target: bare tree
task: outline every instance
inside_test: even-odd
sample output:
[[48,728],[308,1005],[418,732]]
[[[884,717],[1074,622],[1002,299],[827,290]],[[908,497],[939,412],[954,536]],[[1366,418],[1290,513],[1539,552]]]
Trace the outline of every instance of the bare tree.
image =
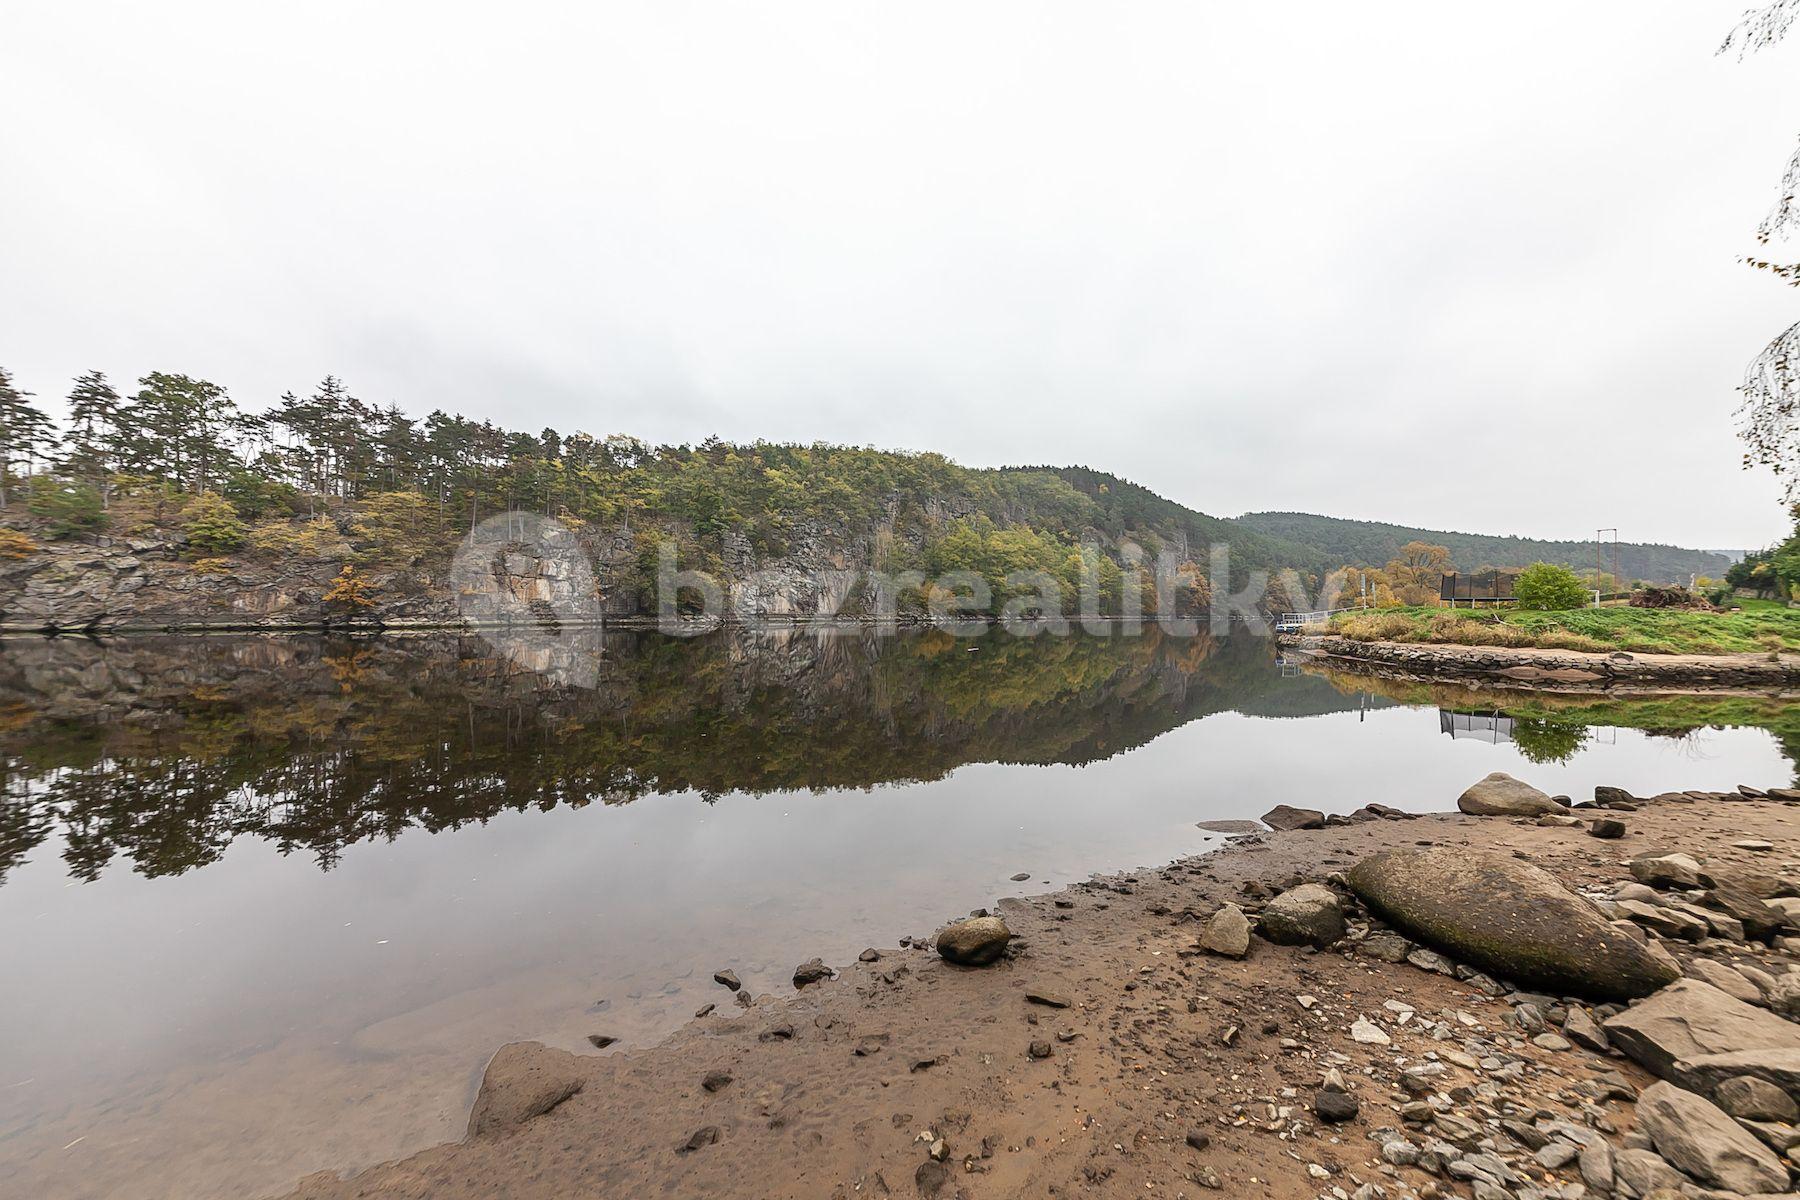
[[[1786,496],[1791,501],[1800,501],[1800,374],[1795,363],[1800,352],[1800,322],[1778,335],[1750,364],[1740,389],[1744,399],[1739,409],[1740,435],[1746,444],[1745,467],[1764,465],[1786,478]],[[1779,0],[1747,12],[1719,47],[1719,54],[1735,53],[1740,58],[1780,42],[1800,17],[1800,0]],[[1785,167],[1779,199],[1757,228],[1757,240],[1764,246],[1800,228],[1800,153],[1798,149]],[[1800,263],[1785,264],[1760,258],[1745,258],[1747,265],[1769,272],[1791,285],[1800,286]]]

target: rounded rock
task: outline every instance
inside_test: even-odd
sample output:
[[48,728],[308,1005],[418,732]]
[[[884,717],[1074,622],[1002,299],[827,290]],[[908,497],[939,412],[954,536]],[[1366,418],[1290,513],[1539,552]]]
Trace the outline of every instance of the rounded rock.
[[992,964],[1001,957],[1012,936],[1003,919],[989,916],[967,919],[948,926],[937,935],[936,947],[940,955],[949,962],[967,966],[983,966]]

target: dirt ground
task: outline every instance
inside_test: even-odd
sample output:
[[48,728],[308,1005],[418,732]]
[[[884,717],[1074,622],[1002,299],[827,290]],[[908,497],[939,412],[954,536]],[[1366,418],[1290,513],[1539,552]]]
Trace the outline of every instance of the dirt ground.
[[[1619,841],[1504,819],[1449,814],[1253,836],[1210,855],[1002,906],[1016,940],[1009,958],[989,968],[956,968],[916,944],[881,948],[878,961],[839,964],[839,977],[741,1009],[722,985],[717,1009],[655,1048],[575,1056],[530,1046],[503,1051],[478,1104],[492,1129],[343,1180],[321,1174],[303,1181],[295,1197],[539,1198],[632,1197],[1199,1197],[1213,1190],[1287,1198],[1353,1194],[1370,1182],[1399,1197],[1467,1191],[1467,1185],[1380,1162],[1374,1129],[1403,1132],[1401,1069],[1435,1061],[1448,1070],[1441,1087],[1471,1106],[1470,1118],[1564,1119],[1617,1136],[1630,1125],[1630,1088],[1650,1081],[1620,1056],[1539,1046],[1508,1020],[1509,1004],[1452,978],[1337,947],[1322,952],[1254,942],[1243,962],[1207,955],[1195,947],[1204,922],[1224,900],[1253,904],[1260,887],[1328,877],[1381,848],[1414,844],[1469,845],[1514,852],[1586,891],[1626,880],[1625,860],[1659,849],[1770,869],[1800,857],[1800,807],[1766,801],[1645,804]],[[1328,1069],[1340,1072],[1361,1111],[1345,1124],[1325,1124],[1313,1113],[1314,1092]],[[1349,1026],[1366,1015],[1392,1044],[1353,1040]],[[1500,1072],[1463,1049],[1479,1042],[1514,1063]],[[1786,955],[1752,946],[1741,957],[1783,971]],[[1547,1193],[1578,1177],[1571,1168],[1530,1179]],[[1773,842],[1772,852],[1732,848],[1746,837]]]

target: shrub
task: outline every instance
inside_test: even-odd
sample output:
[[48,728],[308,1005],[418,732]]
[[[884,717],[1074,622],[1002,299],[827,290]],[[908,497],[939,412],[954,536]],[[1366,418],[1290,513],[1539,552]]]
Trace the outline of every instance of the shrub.
[[1431,613],[1425,620],[1426,635],[1429,640],[1464,643],[1472,631],[1472,627],[1478,625],[1478,619],[1463,610],[1447,609]]
[[371,607],[375,604],[375,587],[351,565],[344,565],[330,590],[323,597],[324,604],[328,607],[352,613]]
[[247,531],[236,510],[230,502],[216,492],[206,491],[191,498],[182,508],[182,519],[191,547],[203,554],[216,554],[234,549],[244,543]]
[[102,528],[108,522],[99,490],[88,483],[55,479],[48,476],[36,476],[31,479],[28,492],[27,507],[32,514],[48,522],[50,535],[54,538],[63,538]]
[[1340,618],[1333,627],[1334,632],[1351,639],[1361,641],[1400,640],[1414,633],[1416,627],[1411,617],[1404,613],[1394,612],[1356,615]]
[[319,558],[345,550],[344,540],[335,523],[325,516],[302,522],[279,520],[263,522],[251,528],[247,536],[247,544],[258,553],[281,559]]
[[427,498],[417,492],[403,491],[376,494],[366,497],[360,504],[350,526],[352,534],[370,544],[363,554],[367,560],[398,566],[409,566],[428,553],[440,541],[442,530],[438,509]]
[[233,472],[222,485],[222,492],[241,516],[254,521],[267,516],[293,516],[306,512],[306,500],[298,489],[287,483],[268,480],[249,469],[240,469]]
[[1574,572],[1563,566],[1541,562],[1533,564],[1520,573],[1515,583],[1514,591],[1521,608],[1542,611],[1563,611],[1584,608],[1587,604],[1589,593]]
[[12,528],[0,527],[0,558],[15,560],[22,560],[37,552],[39,548],[38,544],[27,534]]

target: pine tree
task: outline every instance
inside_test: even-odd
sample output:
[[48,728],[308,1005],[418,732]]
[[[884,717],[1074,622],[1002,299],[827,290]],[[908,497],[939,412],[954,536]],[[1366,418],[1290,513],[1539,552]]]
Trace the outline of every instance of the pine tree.
[[135,473],[164,477],[191,491],[205,491],[223,475],[226,463],[233,457],[229,439],[235,423],[235,405],[224,389],[215,384],[183,375],[153,372],[139,380],[140,390],[120,415],[125,436],[121,443],[122,464]]
[[7,487],[12,478],[15,465],[24,464],[29,475],[31,465],[40,454],[52,452],[57,444],[55,428],[47,416],[29,401],[33,393],[21,391],[14,386],[11,376],[4,368],[0,368],[0,510],[6,509],[8,498]]
[[61,470],[98,487],[104,501],[108,494],[107,480],[114,470],[114,451],[122,405],[121,398],[102,372],[95,370],[78,377],[69,396],[69,428],[65,452],[58,464]]

